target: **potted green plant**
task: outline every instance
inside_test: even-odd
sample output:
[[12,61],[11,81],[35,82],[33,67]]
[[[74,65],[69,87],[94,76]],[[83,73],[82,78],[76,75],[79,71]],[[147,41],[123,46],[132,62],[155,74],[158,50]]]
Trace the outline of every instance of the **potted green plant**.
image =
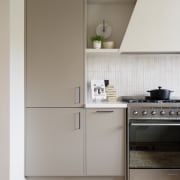
[[93,37],[92,36],[91,40],[93,43],[93,48],[98,49],[100,49],[102,46],[103,41],[104,43],[104,36],[97,35]]

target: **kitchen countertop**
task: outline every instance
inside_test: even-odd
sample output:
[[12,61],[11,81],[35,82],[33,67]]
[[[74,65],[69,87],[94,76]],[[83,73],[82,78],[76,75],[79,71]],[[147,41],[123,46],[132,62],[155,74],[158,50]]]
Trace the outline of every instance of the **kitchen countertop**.
[[95,102],[87,103],[85,104],[85,108],[127,108],[127,103],[119,101],[117,102],[108,102],[104,101],[106,102]]

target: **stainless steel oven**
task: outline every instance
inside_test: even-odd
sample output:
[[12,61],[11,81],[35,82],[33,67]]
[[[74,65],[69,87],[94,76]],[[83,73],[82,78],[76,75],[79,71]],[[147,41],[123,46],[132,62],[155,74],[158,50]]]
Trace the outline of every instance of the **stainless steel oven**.
[[142,103],[137,105],[133,104],[128,106],[127,135],[127,167],[128,179],[133,180],[180,180],[180,106],[174,106],[174,104],[146,104],[146,106]]
[[129,124],[129,149],[130,163],[129,167],[135,169],[157,169],[155,168],[162,169],[169,169],[180,168],[180,122],[177,122],[177,120],[166,120],[160,119],[162,120],[131,120]]

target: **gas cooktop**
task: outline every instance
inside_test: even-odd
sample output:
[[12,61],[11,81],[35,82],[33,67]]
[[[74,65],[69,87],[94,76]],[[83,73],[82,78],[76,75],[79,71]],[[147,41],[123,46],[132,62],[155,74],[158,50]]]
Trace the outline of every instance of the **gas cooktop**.
[[138,97],[134,97],[130,96],[132,97],[123,97],[122,101],[129,103],[180,103],[180,99],[176,99],[162,100],[158,100],[150,99],[150,97],[141,97],[143,98]]
[[144,99],[131,99],[127,100],[122,100],[129,103],[180,103],[180,99],[166,100],[152,100],[148,99],[150,100]]
[[175,119],[180,119],[180,99],[161,100],[157,100],[151,99],[148,97],[129,97],[125,96],[127,97],[123,97],[123,101],[127,102],[128,104],[128,117],[138,119],[142,119],[140,118],[147,119],[153,119],[153,118],[157,119],[161,118],[165,118],[170,119],[168,118]]

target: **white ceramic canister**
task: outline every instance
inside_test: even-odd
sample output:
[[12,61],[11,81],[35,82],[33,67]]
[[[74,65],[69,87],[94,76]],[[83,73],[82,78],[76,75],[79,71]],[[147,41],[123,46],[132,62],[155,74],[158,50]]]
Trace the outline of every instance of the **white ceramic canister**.
[[93,41],[93,48],[96,49],[101,49],[102,43],[101,41]]

